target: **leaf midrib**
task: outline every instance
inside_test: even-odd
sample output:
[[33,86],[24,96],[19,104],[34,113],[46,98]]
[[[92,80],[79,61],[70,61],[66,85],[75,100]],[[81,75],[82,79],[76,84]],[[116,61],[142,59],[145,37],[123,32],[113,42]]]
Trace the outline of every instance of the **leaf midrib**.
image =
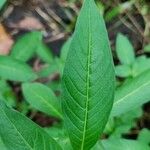
[[89,20],[88,24],[89,22],[88,35],[89,33],[88,37],[89,35],[88,42],[88,53],[87,68],[87,72],[86,87],[87,87],[86,92],[87,97],[86,102],[85,114],[84,125],[83,135],[81,147],[81,150],[84,150],[85,137],[86,133],[87,123],[88,114],[89,102],[89,95],[90,81],[90,69],[91,55],[91,45],[90,47],[91,43],[91,34],[90,29],[91,25],[90,18],[91,20],[90,12],[91,14],[90,8],[89,6],[89,13],[88,18],[89,16]]
[[30,149],[30,150],[34,150],[24,138],[20,132],[18,130],[11,120],[9,118],[3,109],[4,108],[1,109],[3,113],[10,122],[14,128],[15,128],[17,132],[20,136],[24,142]]

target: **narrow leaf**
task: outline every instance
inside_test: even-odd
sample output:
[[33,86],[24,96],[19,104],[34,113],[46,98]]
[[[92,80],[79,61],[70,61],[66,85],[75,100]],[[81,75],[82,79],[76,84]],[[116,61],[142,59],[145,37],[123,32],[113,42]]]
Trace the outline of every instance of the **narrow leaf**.
[[134,49],[132,45],[127,37],[120,33],[121,34],[118,34],[116,42],[116,49],[117,55],[121,63],[124,64],[130,65],[134,62],[135,58]]
[[37,77],[37,76],[28,65],[23,62],[20,61],[12,58],[9,56],[0,56],[0,77],[4,79],[16,81],[31,81],[36,79]]
[[64,70],[63,79],[63,100],[62,104],[64,115],[66,128],[68,131],[71,142],[75,150],[89,150],[97,141],[104,128],[106,123],[108,119],[109,114],[112,107],[114,91],[114,71],[108,38],[106,28],[102,16],[100,16],[99,11],[96,6],[94,0],[85,0],[78,19],[74,35],[72,39]]
[[23,89],[23,93],[25,98],[31,105],[32,106],[39,110],[40,111],[41,111],[49,115],[57,117],[62,118],[62,116],[59,102],[58,100],[51,89],[39,83],[24,83],[22,87]]
[[136,108],[149,101],[150,97],[150,70],[149,70],[145,72],[131,80],[128,81],[119,88],[116,91],[115,95],[115,99],[111,114],[113,116],[117,116],[132,110],[135,108]]
[[0,135],[4,144],[7,149],[12,150],[61,150],[60,146],[41,128],[30,120],[18,112],[17,112],[14,110],[9,109],[1,100],[0,102]]

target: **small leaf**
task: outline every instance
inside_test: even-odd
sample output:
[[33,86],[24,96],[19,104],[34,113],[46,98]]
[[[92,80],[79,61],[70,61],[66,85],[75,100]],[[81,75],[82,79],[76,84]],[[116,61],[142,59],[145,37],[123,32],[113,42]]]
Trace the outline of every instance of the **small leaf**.
[[121,63],[124,64],[131,65],[135,60],[135,58],[134,49],[132,45],[128,39],[127,37],[120,33],[121,34],[118,34],[116,42],[116,49],[117,55]]
[[22,87],[24,96],[25,98],[31,105],[32,106],[40,111],[41,111],[49,115],[51,115],[57,117],[62,118],[62,116],[59,102],[51,89],[47,87],[42,84],[38,83],[24,83]]
[[150,145],[150,130],[149,130],[145,128],[141,130],[138,136],[138,139],[139,141],[148,145]]
[[0,80],[0,93],[3,98],[2,98],[6,103],[7,105],[11,107],[15,107],[16,105],[17,100],[15,95],[12,89],[9,85],[5,80]]
[[31,81],[36,79],[37,77],[37,76],[28,65],[23,62],[20,61],[10,57],[11,56],[0,56],[0,77],[4,79],[16,81]]
[[37,54],[44,62],[51,63],[53,59],[53,56],[51,51],[44,43],[40,43],[40,45],[39,43],[36,51]]
[[149,70],[145,72],[131,80],[128,81],[116,90],[115,97],[115,99],[111,114],[113,116],[118,116],[129,111],[134,110],[132,109],[136,108],[149,101],[150,97],[150,70]]
[[144,47],[144,51],[149,53],[150,51],[150,44],[149,44]]
[[149,150],[149,146],[148,146],[145,144],[135,140],[130,140],[115,138],[117,139],[104,140],[102,141],[103,147],[104,145],[105,150]]
[[41,128],[30,120],[18,112],[14,110],[9,109],[1,100],[0,103],[0,121],[1,119],[0,126],[0,135],[4,144],[7,149],[12,150],[55,150],[61,150],[60,146]]
[[133,62],[132,71],[132,76],[134,77],[139,75],[143,72],[149,69],[150,69],[150,59],[148,58],[144,55],[137,57],[134,63]]
[[75,150],[89,150],[97,141],[102,133],[104,128],[106,124],[112,107],[114,92],[114,68],[113,66],[111,52],[109,44],[108,37],[106,29],[103,18],[100,15],[99,11],[95,4],[94,0],[85,0],[80,14],[78,18],[76,27],[75,32],[72,39],[67,58],[65,66],[64,71],[62,82],[63,88],[63,95],[62,106],[64,114],[65,121],[65,125],[69,135],[72,145]]
[[131,67],[127,65],[119,65],[115,67],[115,70],[116,76],[121,77],[127,77],[131,75],[132,73]]
[[12,57],[22,61],[27,61],[32,57],[33,57],[34,54],[36,49],[38,48],[38,46],[42,41],[42,34],[41,32],[33,31],[35,32],[28,33],[18,39],[18,40],[14,45],[12,49],[11,57],[12,55]]

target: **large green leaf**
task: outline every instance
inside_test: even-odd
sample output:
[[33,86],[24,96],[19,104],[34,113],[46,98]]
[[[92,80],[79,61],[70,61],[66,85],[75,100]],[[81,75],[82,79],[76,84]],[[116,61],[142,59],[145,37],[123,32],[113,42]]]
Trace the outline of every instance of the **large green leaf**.
[[67,57],[70,46],[72,39],[72,37],[70,37],[64,44],[61,50],[60,58],[61,58],[63,62],[65,62]]
[[6,2],[6,0],[0,0],[0,10]]
[[38,83],[24,83],[23,86],[23,93],[25,97],[25,98],[31,105],[32,106],[41,111],[49,115],[55,116],[61,118],[62,118],[61,110],[60,105],[58,100],[51,89],[47,87],[42,84]]
[[89,150],[96,142],[103,130],[108,119],[109,114],[112,107],[114,91],[114,71],[108,38],[107,33],[103,19],[100,15],[98,10],[93,0],[85,0],[78,19],[75,31],[70,47],[64,70],[63,78],[62,86],[63,84],[63,100],[62,104],[64,115],[65,121],[65,125],[68,131],[71,142],[75,150]]
[[144,72],[140,75],[136,77],[131,80],[128,81],[116,90],[115,97],[115,99],[111,114],[113,116],[117,116],[132,110],[135,108],[136,108],[149,101],[150,99],[150,70]]
[[148,146],[145,144],[141,142],[135,140],[131,140],[121,139],[117,138],[119,139],[102,140],[104,141],[102,142],[105,149],[106,150],[149,150],[149,146]]
[[41,128],[37,125],[21,114],[20,113],[10,109],[1,101],[0,102],[0,135],[4,144],[5,145],[7,149],[12,150],[59,150],[61,149],[59,145]]
[[3,142],[2,141],[0,136],[0,150],[7,150]]
[[119,33],[117,37],[116,44],[116,49],[117,55],[121,63],[124,64],[131,65],[135,60],[135,58],[134,49],[132,45],[128,39],[127,37],[120,33]]
[[23,62],[20,61],[10,57],[11,56],[0,56],[0,77],[2,77],[4,79],[16,81],[29,81],[34,80],[38,77],[37,76],[28,65]]
[[28,33],[18,39],[16,43],[14,45],[11,51],[12,51],[11,54],[11,56],[17,59],[22,61],[26,61],[30,59],[32,57],[33,57],[34,54],[36,49],[37,49],[39,44],[41,44],[42,40],[42,33],[40,32],[35,31],[35,32]]

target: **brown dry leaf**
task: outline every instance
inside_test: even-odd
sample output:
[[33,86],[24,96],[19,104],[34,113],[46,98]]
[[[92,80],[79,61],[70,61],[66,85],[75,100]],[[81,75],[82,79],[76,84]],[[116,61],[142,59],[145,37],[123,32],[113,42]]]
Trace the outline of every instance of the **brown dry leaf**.
[[8,55],[14,42],[11,37],[5,30],[2,24],[0,24],[0,55]]
[[33,30],[40,30],[44,29],[44,28],[41,22],[37,19],[33,17],[26,17],[19,22],[20,23],[14,24],[9,25],[14,28],[20,29]]

